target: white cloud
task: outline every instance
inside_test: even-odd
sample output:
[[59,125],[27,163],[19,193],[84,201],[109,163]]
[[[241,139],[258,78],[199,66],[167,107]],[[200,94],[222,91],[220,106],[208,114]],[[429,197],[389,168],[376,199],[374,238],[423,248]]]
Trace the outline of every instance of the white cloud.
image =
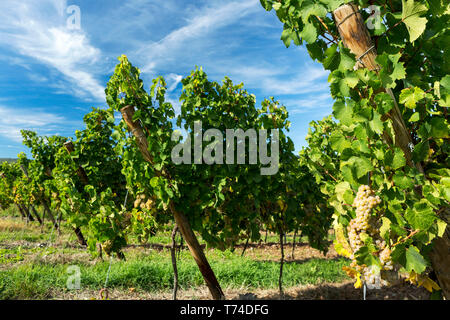
[[168,92],[172,92],[182,80],[182,76],[177,74],[171,73],[164,78],[169,86],[168,87]]
[[329,110],[333,102],[328,92],[324,93],[320,93],[316,95],[308,95],[304,97],[297,99],[283,99],[282,103],[286,106],[288,110],[291,115],[297,114],[301,114],[312,111],[318,113],[320,108],[323,111],[329,112]]
[[308,63],[295,69],[285,67],[281,67],[276,64],[268,64],[264,66],[254,66],[241,64],[227,72],[235,82],[243,82],[248,87],[261,89],[263,94],[272,95],[295,95],[316,92],[328,92],[328,86],[327,82],[328,72],[321,68]]
[[70,87],[76,87],[83,96],[104,102],[104,90],[93,74],[94,64],[99,60],[101,53],[99,49],[91,45],[86,33],[82,30],[69,30],[66,26],[64,12],[66,5],[66,0],[43,0],[37,1],[26,0],[22,1],[1,1],[0,6],[0,40],[0,45],[16,51],[23,56],[32,58],[41,63],[58,70],[70,84]]
[[14,142],[22,142],[22,138],[20,130],[30,130],[37,131],[44,134],[54,134],[55,130],[67,129],[67,127],[75,124],[79,124],[68,120],[62,116],[36,109],[29,109],[25,112],[20,109],[2,106],[0,104],[0,135]]
[[232,24],[253,12],[261,9],[260,4],[258,0],[248,0],[246,1],[227,1],[226,3],[215,1],[211,1],[212,5],[202,7],[194,12],[191,17],[186,18],[187,23],[183,26],[172,31],[160,40],[144,46],[137,51],[136,56],[145,56],[145,66],[142,68],[143,72],[153,73],[156,66],[160,66],[168,63],[175,64],[173,63],[181,64],[187,61],[186,56],[193,57],[206,54],[204,50],[205,46],[212,48],[217,41],[210,41],[213,33],[217,30]]

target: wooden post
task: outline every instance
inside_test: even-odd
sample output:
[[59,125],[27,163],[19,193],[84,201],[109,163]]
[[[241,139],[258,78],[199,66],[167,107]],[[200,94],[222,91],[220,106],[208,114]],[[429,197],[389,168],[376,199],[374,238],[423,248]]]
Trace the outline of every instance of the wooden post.
[[[181,212],[177,210],[172,200],[169,203],[169,208],[173,215],[176,223],[183,237],[186,241],[188,247],[201,272],[213,298],[213,299],[220,300],[225,299],[224,294],[212,269],[194,233],[186,216]],[[151,164],[154,165],[153,159],[148,150],[148,142],[141,126],[139,122],[133,120],[133,116],[135,111],[133,106],[126,106],[120,110],[123,118],[127,125],[130,132],[132,132],[136,139],[136,142],[145,160]],[[156,176],[162,176],[164,172],[155,171]]]
[[279,288],[280,298],[281,300],[284,296],[284,294],[282,284],[283,269],[284,261],[284,254],[283,237],[284,233],[282,229],[280,227],[279,244],[280,242],[281,256],[280,261],[279,280]]
[[[354,68],[361,68],[365,67],[370,70],[378,72],[381,68],[376,62],[377,52],[363,19],[359,11],[358,6],[352,3],[348,3],[343,5],[336,9],[333,13],[337,28],[344,44],[357,58],[357,62]],[[394,102],[394,108],[389,112],[389,116],[392,120],[392,123],[395,134],[395,144],[404,151],[405,158],[409,166],[416,167],[419,171],[423,173],[422,167],[420,163],[413,164],[411,148],[413,144],[411,136],[400,111],[395,97],[390,88],[384,90],[390,95]]]
[[57,230],[59,230],[59,226],[56,222],[54,217],[50,209],[43,196],[41,194],[39,199],[44,209],[44,213],[48,216]]
[[244,246],[243,250],[241,254],[241,257],[243,257],[247,248],[250,238],[250,236],[249,234],[246,240],[246,242]]
[[[348,3],[341,6],[333,12],[334,18],[340,35],[345,45],[359,59],[355,68],[366,67],[370,70],[378,71],[380,67],[375,61],[377,54],[369,33],[359,12],[358,6],[352,3]],[[430,254],[433,269],[437,277],[439,284],[446,299],[450,299],[450,235],[449,226],[447,223],[447,228],[443,236],[434,240],[433,248]],[[421,163],[413,163],[410,146],[412,146],[412,139],[406,126],[391,88],[385,91],[390,95],[394,102],[394,107],[389,113],[395,133],[395,144],[403,150],[406,161],[410,167],[416,167],[422,173],[424,172]],[[448,223],[449,210],[444,210],[444,215],[443,219]]]
[[298,229],[296,229],[294,233],[293,242],[291,257],[294,261],[295,257],[294,256],[295,252],[296,238],[298,231]]
[[177,300],[178,282],[178,272],[176,258],[176,234],[178,230],[178,226],[176,224],[172,232],[172,238],[171,255],[172,263],[174,274],[173,296],[173,300]]
[[29,221],[30,221],[34,222],[35,220],[35,219],[31,214],[29,209],[24,203],[23,207],[24,213],[25,211],[27,218],[28,216]]
[[16,203],[15,204],[19,211],[23,219],[26,219],[26,216],[23,211],[20,205]]
[[34,215],[37,220],[42,227],[43,223],[43,222],[40,217],[38,213],[32,204],[31,206],[30,204],[30,208]]
[[82,233],[80,228],[78,227],[74,227],[73,229],[77,237],[79,243],[83,246],[87,246],[87,243]]

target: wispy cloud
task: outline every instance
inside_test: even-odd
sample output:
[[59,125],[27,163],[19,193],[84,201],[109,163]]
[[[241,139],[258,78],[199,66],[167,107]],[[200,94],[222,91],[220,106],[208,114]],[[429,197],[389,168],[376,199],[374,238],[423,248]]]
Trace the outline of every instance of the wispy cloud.
[[0,105],[0,135],[12,141],[20,143],[22,140],[20,130],[30,130],[37,131],[41,134],[55,134],[57,131],[64,130],[69,126],[77,125],[80,126],[80,123],[76,123],[73,121],[69,121],[62,116],[36,109],[29,109],[25,112],[19,109],[3,106]]
[[59,71],[69,83],[71,87],[79,88],[78,93],[83,92],[82,96],[100,101],[104,101],[104,89],[92,72],[94,65],[100,58],[101,51],[90,43],[86,33],[82,30],[69,30],[66,26],[64,12],[66,5],[66,0],[42,0],[38,1],[25,0],[21,1],[1,1],[0,6],[0,40],[0,45],[16,51],[22,56],[32,58],[37,62],[42,63]]
[[174,30],[158,41],[145,45],[138,50],[136,55],[141,56],[145,56],[145,65],[142,70],[151,74],[156,66],[175,64],[183,64],[187,61],[193,61],[185,57],[191,57],[198,55],[204,55],[207,51],[211,52],[216,41],[208,41],[215,31],[232,24],[253,12],[260,9],[260,5],[258,0],[248,0],[246,1],[227,1],[226,3],[215,1],[209,2],[213,4],[203,6],[201,9],[195,10],[191,13],[191,17],[186,17],[186,24]]
[[314,94],[306,95],[306,97],[295,99],[284,99],[283,104],[287,106],[290,115],[301,114],[312,111],[317,113],[320,109],[324,110],[328,112],[330,107],[332,104],[332,99],[328,92],[326,93],[322,93],[315,95]]

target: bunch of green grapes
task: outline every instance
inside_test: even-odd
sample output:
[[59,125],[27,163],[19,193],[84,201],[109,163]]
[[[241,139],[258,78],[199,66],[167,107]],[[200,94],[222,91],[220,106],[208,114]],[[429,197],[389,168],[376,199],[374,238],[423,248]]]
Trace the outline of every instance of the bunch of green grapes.
[[[352,250],[351,257],[352,261],[350,266],[361,274],[361,280],[366,284],[369,289],[379,288],[383,285],[389,284],[382,276],[381,271],[391,271],[394,269],[391,258],[391,251],[386,242],[379,237],[379,231],[377,227],[377,218],[373,211],[381,202],[380,197],[374,194],[370,187],[366,185],[361,185],[358,190],[356,197],[353,203],[353,207],[355,207],[356,217],[351,220],[347,228],[350,246]],[[355,258],[355,254],[359,249],[365,245],[364,239],[370,238],[380,238],[375,240],[375,244],[378,249],[381,268],[374,266],[359,265]]]
[[141,194],[137,196],[135,201],[134,202],[134,207],[141,210],[146,210],[150,212],[155,208],[155,203],[154,199],[150,198],[148,198],[145,194]]

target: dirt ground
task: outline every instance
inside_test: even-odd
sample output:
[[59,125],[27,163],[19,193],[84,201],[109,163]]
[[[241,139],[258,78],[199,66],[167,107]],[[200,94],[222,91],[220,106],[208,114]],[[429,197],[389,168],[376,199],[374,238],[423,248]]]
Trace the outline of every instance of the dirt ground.
[[[354,288],[352,280],[349,280],[341,283],[326,283],[318,285],[307,285],[288,288],[284,289],[284,296],[280,296],[279,291],[275,289],[265,290],[248,290],[244,288],[224,290],[225,295],[228,300],[338,300],[363,300],[363,290]],[[383,288],[377,290],[367,290],[366,295],[366,300],[428,300],[430,295],[425,289],[416,287],[405,283]],[[114,289],[108,291],[108,300],[172,300],[172,293],[168,291],[156,293],[140,292],[131,288],[127,291]],[[51,295],[57,299],[66,300],[101,300],[100,291],[89,291],[67,291],[63,292],[59,291],[52,292]],[[178,290],[177,299],[182,300],[207,300],[211,299],[208,289],[204,287],[186,290]]]

